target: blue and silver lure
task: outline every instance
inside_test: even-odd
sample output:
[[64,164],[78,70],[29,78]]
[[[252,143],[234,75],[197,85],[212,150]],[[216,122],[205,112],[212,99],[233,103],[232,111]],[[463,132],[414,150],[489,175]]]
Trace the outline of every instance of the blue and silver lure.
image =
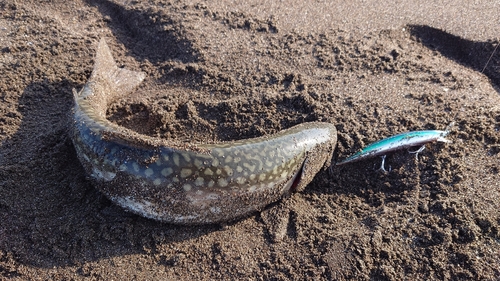
[[360,151],[340,162],[336,163],[337,166],[377,156],[382,156],[383,160],[382,161],[381,170],[385,171],[384,167],[385,155],[386,153],[405,148],[420,146],[418,150],[411,152],[417,155],[425,149],[425,144],[436,141],[441,142],[450,143],[451,141],[445,138],[449,133],[455,122],[451,122],[444,131],[440,130],[433,130],[413,131],[399,134],[380,140],[369,145]]

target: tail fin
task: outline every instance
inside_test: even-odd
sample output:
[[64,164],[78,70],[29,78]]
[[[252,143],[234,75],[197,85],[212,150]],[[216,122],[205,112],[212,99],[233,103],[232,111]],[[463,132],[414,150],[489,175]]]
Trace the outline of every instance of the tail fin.
[[99,43],[95,60],[95,63],[93,71],[89,81],[95,81],[101,79],[105,80],[113,87],[116,92],[123,94],[129,93],[133,90],[142,82],[145,77],[145,73],[133,71],[117,67],[116,63],[104,38],[102,38]]

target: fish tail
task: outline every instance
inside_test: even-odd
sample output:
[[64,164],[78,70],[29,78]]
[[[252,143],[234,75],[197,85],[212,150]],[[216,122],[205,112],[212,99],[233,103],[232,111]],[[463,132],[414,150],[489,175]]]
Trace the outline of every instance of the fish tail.
[[99,81],[99,83],[106,82],[116,94],[125,94],[129,93],[137,87],[145,78],[145,73],[130,70],[118,67],[104,38],[102,38],[98,45],[94,68],[89,81]]

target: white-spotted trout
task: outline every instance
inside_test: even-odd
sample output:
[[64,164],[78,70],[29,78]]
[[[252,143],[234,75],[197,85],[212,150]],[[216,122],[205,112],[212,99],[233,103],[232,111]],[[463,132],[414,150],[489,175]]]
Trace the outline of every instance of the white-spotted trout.
[[126,209],[143,216],[171,223],[186,224],[202,224],[229,221],[259,210],[290,192],[303,190],[321,168],[329,167],[337,139],[336,127],[328,123],[314,122],[301,124],[274,134],[256,138],[212,144],[179,144],[179,142],[146,136],[106,120],[106,110],[111,103],[133,91],[145,77],[144,73],[118,68],[104,39],[98,45],[93,72],[81,91],[74,91],[74,99],[72,139],[79,159],[94,185],[113,202]]

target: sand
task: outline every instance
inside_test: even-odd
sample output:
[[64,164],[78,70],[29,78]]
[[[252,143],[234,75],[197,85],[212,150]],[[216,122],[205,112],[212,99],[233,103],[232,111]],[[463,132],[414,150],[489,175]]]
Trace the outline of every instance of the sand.
[[[23,280],[321,280],[500,280],[500,50],[493,54],[500,32],[497,1],[467,1],[438,4],[434,1],[354,1],[248,1],[244,4],[227,1],[110,1],[26,1],[0,0],[0,279]],[[71,124],[72,88],[80,89],[89,77],[98,40],[105,37],[120,67],[147,72],[147,78],[137,91],[108,107],[109,120],[147,135],[187,142],[215,142],[263,136],[310,120],[335,123],[339,140],[332,161],[339,161],[372,142],[391,135],[412,130],[443,129],[452,121],[457,122],[448,138],[454,142],[429,144],[418,158],[404,150],[387,155],[386,163],[389,173],[378,172],[379,157],[334,168],[332,174],[322,170],[303,192],[294,194],[245,218],[224,224],[201,226],[179,226],[157,222],[134,215],[112,204],[92,186],[78,161],[68,133]]]

